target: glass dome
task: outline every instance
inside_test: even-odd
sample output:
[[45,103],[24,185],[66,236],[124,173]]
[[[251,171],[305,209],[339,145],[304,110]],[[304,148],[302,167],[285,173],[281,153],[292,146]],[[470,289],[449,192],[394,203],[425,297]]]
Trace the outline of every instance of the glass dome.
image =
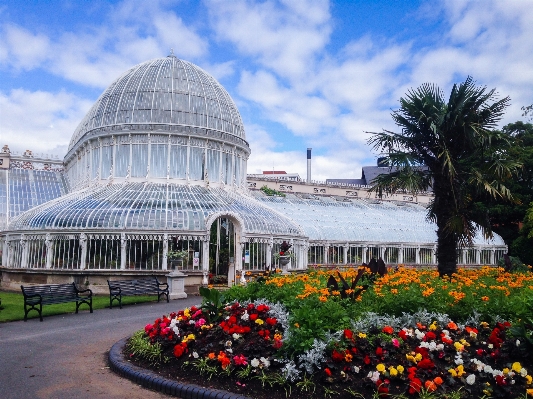
[[144,62],[129,69],[105,90],[74,132],[68,150],[73,149],[80,141],[101,129],[112,130],[125,125],[154,125],[179,126],[202,129],[204,133],[219,138],[230,135],[243,141],[246,139],[243,125],[238,109],[228,93],[213,77],[196,65],[179,59],[173,55]]

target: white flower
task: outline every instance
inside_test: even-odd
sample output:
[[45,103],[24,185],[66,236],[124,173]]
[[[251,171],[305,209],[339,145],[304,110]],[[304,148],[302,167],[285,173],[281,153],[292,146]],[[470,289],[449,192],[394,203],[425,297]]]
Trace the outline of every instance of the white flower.
[[233,353],[232,349],[231,348],[227,348],[226,351],[227,352],[231,354]]
[[484,372],[487,373],[493,373],[494,370],[493,370],[491,366],[487,365],[485,365],[483,369]]
[[520,345],[520,340],[517,339],[516,342],[516,346],[519,347]]
[[521,377],[526,377],[528,374],[527,370],[525,368],[521,368],[520,373]]
[[240,334],[234,333],[233,333],[232,337],[234,338],[232,339],[238,340],[241,336]]
[[488,344],[488,348],[491,349],[493,349],[493,344]]
[[225,342],[225,347],[227,347],[227,348],[232,346],[232,342],[228,340],[228,341]]
[[514,384],[515,384],[515,380],[510,379],[512,380],[509,381],[511,385]]
[[444,349],[444,344],[437,344],[436,346],[436,350],[439,351],[443,351]]
[[268,368],[270,365],[270,361],[267,359],[263,357],[261,357],[260,360],[262,364],[265,368]]
[[369,372],[369,378],[375,383],[379,380],[380,376],[380,375],[379,371]]
[[354,373],[359,373],[360,369],[358,366],[353,366],[352,369]]
[[197,352],[195,350],[192,354],[192,356],[196,359],[198,359],[199,356]]
[[252,359],[250,363],[252,367],[256,368],[258,367],[260,363],[258,359],[257,358],[253,358],[255,359]]
[[466,379],[466,381],[469,385],[473,385],[475,382],[475,376],[474,374],[470,374]]
[[424,339],[425,333],[422,332],[417,329],[415,331],[416,337],[420,340]]
[[241,317],[242,320],[245,321],[249,320],[249,315],[246,310]]

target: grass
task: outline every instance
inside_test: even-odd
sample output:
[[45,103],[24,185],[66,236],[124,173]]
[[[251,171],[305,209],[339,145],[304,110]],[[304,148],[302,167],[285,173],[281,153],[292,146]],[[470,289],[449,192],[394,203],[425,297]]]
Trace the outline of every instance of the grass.
[[[22,293],[7,291],[0,291],[0,298],[1,302],[0,309],[0,322],[6,322],[24,320],[24,301]],[[75,302],[50,305],[43,305],[42,313],[43,317],[54,315],[75,313],[76,306]],[[134,297],[123,297],[122,302],[123,306],[154,301],[158,298],[154,296],[136,296]],[[109,307],[109,295],[93,295],[93,310],[103,309]],[[28,319],[39,318],[38,311],[31,310],[28,315]],[[84,304],[79,307],[79,312],[88,311],[89,307]],[[114,301],[113,306],[118,308],[118,302]]]

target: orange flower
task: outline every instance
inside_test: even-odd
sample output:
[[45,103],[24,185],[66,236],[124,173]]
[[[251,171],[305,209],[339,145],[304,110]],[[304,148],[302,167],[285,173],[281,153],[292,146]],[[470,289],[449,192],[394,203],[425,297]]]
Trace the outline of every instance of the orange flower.
[[482,299],[480,300],[485,301],[489,301],[489,297],[488,296],[484,296],[480,298]]
[[443,384],[443,381],[441,377],[436,377],[433,381],[436,385],[440,385]]
[[458,327],[455,322],[450,321],[447,326],[449,329],[453,330],[457,330],[458,328]]
[[212,360],[215,359],[216,356],[214,352],[212,352],[208,354],[208,358]]
[[429,392],[434,392],[437,388],[437,386],[435,382],[430,380],[427,380],[425,383],[425,389]]

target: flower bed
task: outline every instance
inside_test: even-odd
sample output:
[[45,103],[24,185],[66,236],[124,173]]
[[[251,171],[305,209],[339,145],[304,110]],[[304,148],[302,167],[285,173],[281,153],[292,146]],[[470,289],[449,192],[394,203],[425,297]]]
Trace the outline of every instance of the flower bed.
[[[469,318],[454,320],[444,313],[417,310],[399,315],[382,315],[362,310],[354,318],[353,305],[362,308],[369,296],[394,295],[386,291],[398,286],[391,275],[377,281],[361,297],[360,301],[348,301],[316,284],[317,292],[301,297],[312,279],[325,276],[301,275],[289,284],[303,284],[303,291],[295,292],[285,301],[254,298],[263,287],[267,291],[274,286],[281,296],[287,284],[278,287],[280,277],[271,278],[258,286],[236,287],[227,297],[248,295],[252,300],[232,301],[229,305],[203,308],[190,308],[165,316],[146,326],[142,334],[152,347],[160,347],[160,361],[151,361],[161,373],[204,382],[253,397],[276,397],[275,391],[279,396],[340,397],[443,397],[453,394],[457,397],[495,397],[520,398],[533,395],[531,347],[531,325],[524,323],[513,326],[493,312],[489,321],[472,307]],[[132,345],[127,349],[133,359],[146,363],[148,359]],[[531,287],[511,288],[526,290],[531,300]],[[312,313],[306,319],[303,313]],[[276,389],[264,392],[266,387]]]

